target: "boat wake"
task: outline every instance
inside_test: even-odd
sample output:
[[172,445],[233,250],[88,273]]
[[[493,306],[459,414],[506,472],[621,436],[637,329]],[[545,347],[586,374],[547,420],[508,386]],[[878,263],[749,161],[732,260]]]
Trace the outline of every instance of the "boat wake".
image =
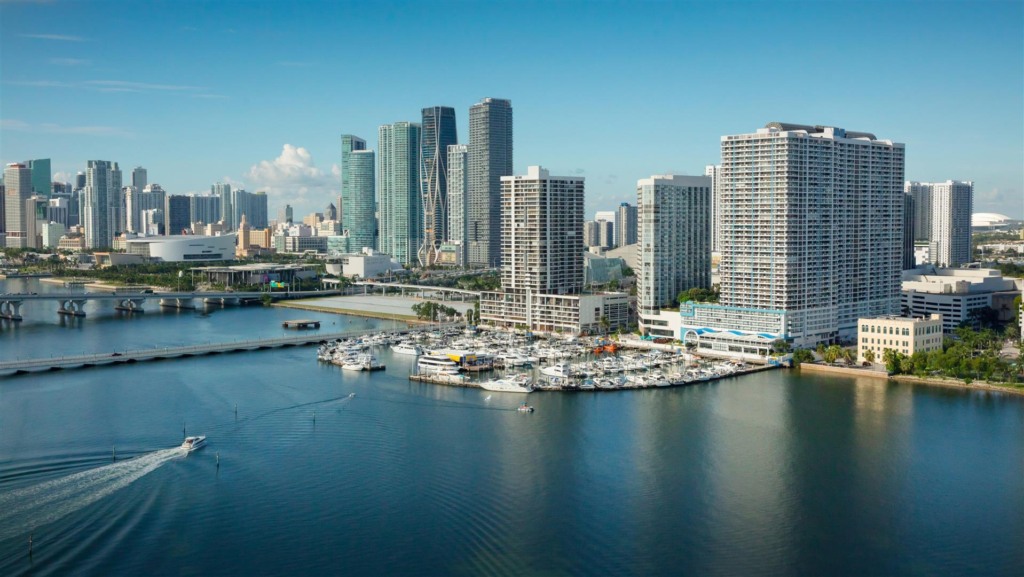
[[171,460],[182,457],[185,453],[180,447],[153,452],[128,460],[113,463],[28,487],[0,494],[0,541],[27,534],[37,527],[56,521],[97,501],[125,487]]

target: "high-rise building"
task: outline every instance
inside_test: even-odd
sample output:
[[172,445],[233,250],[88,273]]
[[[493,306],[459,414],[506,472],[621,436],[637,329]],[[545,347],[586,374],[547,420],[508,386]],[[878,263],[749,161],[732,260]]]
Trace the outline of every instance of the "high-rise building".
[[657,316],[662,308],[678,307],[678,294],[692,288],[711,288],[711,209],[712,183],[710,177],[667,175],[642,179],[637,182],[638,244],[638,306],[642,329],[657,322],[652,317]]
[[190,204],[190,223],[194,223],[201,222],[205,224],[214,224],[221,220],[220,201],[220,196],[211,195],[196,195],[190,194],[188,196]]
[[931,186],[926,183],[914,182],[909,181],[905,183],[904,192],[911,195],[914,208],[913,226],[915,233],[915,241],[927,242],[931,240],[932,214],[932,197],[933,191]]
[[337,209],[333,203],[329,203],[325,209],[324,214],[325,220],[338,220],[338,216]]
[[375,152],[366,149],[365,140],[352,135],[342,135],[342,150],[341,161],[342,191],[340,208],[343,234],[348,235],[350,250],[359,251],[365,248],[376,248],[376,235],[377,225],[375,213]]
[[7,165],[4,171],[4,191],[6,242],[7,248],[27,248],[35,246],[34,239],[29,239],[29,222],[34,216],[26,213],[26,204],[32,196],[32,171],[27,165],[19,163],[12,163]]
[[33,194],[49,198],[52,193],[52,184],[51,159],[36,159],[25,162],[32,172],[32,192]]
[[467,235],[467,209],[466,196],[468,188],[468,145],[450,145],[447,150],[448,158],[447,166],[448,174],[447,180],[448,196],[448,235],[446,240],[454,243],[458,243],[464,247]]
[[166,193],[158,183],[148,184],[141,190],[130,186],[125,199],[126,231],[141,234],[147,234],[147,228],[141,213],[146,210],[158,209],[162,212],[164,208]]
[[228,230],[233,230],[235,221],[232,220],[234,213],[232,202],[231,189],[230,184],[217,182],[211,186],[211,194],[220,197],[220,203],[221,219]]
[[87,183],[87,176],[85,172],[80,171],[76,175],[74,190],[84,190]]
[[169,236],[185,234],[187,230],[191,230],[190,197],[183,195],[167,195],[165,201],[164,216],[165,234]]
[[608,220],[600,219],[595,222],[597,233],[597,245],[604,249],[609,249],[615,247],[614,235],[615,227],[615,223]]
[[293,222],[293,209],[290,204],[286,204],[283,208],[279,210],[278,219],[278,223],[281,224],[287,223],[290,224]]
[[915,247],[914,243],[915,237],[915,217],[913,199],[913,195],[905,193],[904,198],[903,229],[902,233],[903,245],[902,270],[908,270],[916,267]]
[[6,188],[4,182],[0,179],[0,247],[6,247]]
[[589,220],[583,223],[583,243],[584,247],[594,247],[599,246],[600,238],[597,221]]
[[636,244],[638,236],[638,212],[637,207],[625,202],[620,204],[617,210],[615,222],[615,241],[617,247]]
[[956,267],[972,261],[971,230],[971,216],[973,208],[973,197],[974,187],[973,182],[948,180],[941,183],[919,183],[923,186],[931,188],[932,211],[929,255],[931,263],[941,267]]
[[380,160],[378,169],[380,192],[380,250],[404,265],[415,265],[418,248],[422,241],[422,206],[420,193],[419,162],[421,126],[407,121],[379,127],[379,142]]
[[435,106],[422,109],[422,124],[420,156],[420,190],[423,215],[423,241],[418,250],[417,259],[421,266],[428,266],[437,263],[441,243],[448,238],[448,189],[447,152],[449,146],[458,144],[455,112],[453,108],[444,106]]
[[85,190],[82,200],[81,221],[85,228],[85,236],[86,248],[112,248],[114,235],[121,223],[122,214],[121,172],[116,162],[97,160],[89,160],[87,164]]
[[710,323],[751,333],[737,341],[730,333],[700,335],[701,345],[719,349],[760,347],[759,335],[779,336],[802,347],[856,337],[858,318],[899,314],[902,260],[904,145],[876,138],[873,134],[825,126],[807,126],[772,122],[755,133],[725,136],[721,139],[722,165],[719,177],[720,202],[721,306],[711,305],[701,313],[698,306],[680,310],[696,327]]
[[715,252],[719,251],[718,244],[719,214],[718,204],[719,204],[717,187],[718,179],[718,173],[721,169],[721,165],[706,165],[704,175],[711,178],[711,250]]
[[467,249],[468,263],[472,266],[495,267],[501,263],[501,177],[513,175],[513,121],[511,101],[502,99],[486,98],[470,107],[468,158],[469,164],[467,204]]
[[132,172],[132,182],[131,186],[135,187],[136,190],[141,191],[145,189],[148,184],[148,177],[147,170],[140,166],[136,166]]
[[259,191],[249,195],[247,209],[245,213],[247,224],[252,228],[259,229],[263,229],[267,227],[269,222],[269,212],[268,197],[265,191]]

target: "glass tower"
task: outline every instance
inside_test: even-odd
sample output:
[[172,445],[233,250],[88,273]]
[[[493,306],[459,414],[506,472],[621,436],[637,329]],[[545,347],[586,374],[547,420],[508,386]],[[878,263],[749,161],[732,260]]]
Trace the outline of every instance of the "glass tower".
[[448,238],[447,227],[448,190],[447,181],[447,155],[448,147],[457,143],[457,134],[455,112],[451,107],[436,106],[422,109],[422,128],[420,161],[421,195],[423,210],[423,242],[418,251],[418,261],[421,266],[427,266],[435,263],[441,242]]
[[513,175],[513,131],[511,101],[502,99],[486,98],[470,108],[468,192],[466,201],[468,218],[467,233],[468,262],[471,266],[498,267],[501,263],[501,177]]
[[418,123],[399,122],[389,125],[384,125],[379,128],[380,163],[378,169],[380,192],[380,249],[404,265],[415,264],[417,251],[422,241],[422,204],[419,192],[419,159],[421,127]]

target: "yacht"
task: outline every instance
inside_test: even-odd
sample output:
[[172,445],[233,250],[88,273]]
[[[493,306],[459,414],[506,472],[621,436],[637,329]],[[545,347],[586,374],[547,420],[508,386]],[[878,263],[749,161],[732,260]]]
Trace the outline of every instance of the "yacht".
[[390,347],[393,353],[407,355],[418,356],[423,354],[423,349],[418,345],[406,343],[398,343]]
[[201,435],[199,436],[192,436],[186,437],[181,446],[186,452],[190,452],[196,450],[205,446],[206,437]]
[[516,352],[511,352],[502,354],[497,357],[503,360],[505,366],[518,367],[529,365],[530,361],[527,357]]
[[360,356],[349,358],[342,366],[342,370],[359,371],[367,371],[382,370],[386,368],[374,355],[361,355]]
[[530,377],[526,375],[515,375],[507,377],[480,382],[480,387],[489,391],[499,392],[528,393],[532,391],[532,385]]
[[541,369],[541,373],[548,376],[568,378],[572,376],[572,372],[569,363],[561,362],[551,366],[547,367]]
[[424,355],[419,358],[417,365],[420,373],[427,374],[443,374],[454,375],[460,373],[460,366],[445,355]]

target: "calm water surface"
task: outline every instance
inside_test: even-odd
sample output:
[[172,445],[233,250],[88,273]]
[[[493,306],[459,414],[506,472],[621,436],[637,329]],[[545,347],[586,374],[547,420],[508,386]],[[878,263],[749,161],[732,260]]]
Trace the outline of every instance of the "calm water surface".
[[[389,368],[383,373],[355,374],[317,363],[313,348],[279,350],[0,378],[0,574],[7,575],[322,575],[1022,575],[1024,567],[1024,397],[774,371],[679,389],[582,394],[537,392],[528,396],[537,413],[514,412],[523,396],[409,383],[410,358],[378,353]],[[378,321],[275,309],[216,309],[206,318],[191,312],[151,311],[133,318],[113,311],[112,304],[89,305],[87,319],[58,319],[54,303],[25,305],[25,322],[0,324],[0,359],[281,335],[280,320],[301,317],[322,319],[326,330],[377,327]],[[189,434],[207,433],[210,446],[183,458],[175,451],[184,427]],[[53,290],[34,281],[0,281],[0,292]]]

